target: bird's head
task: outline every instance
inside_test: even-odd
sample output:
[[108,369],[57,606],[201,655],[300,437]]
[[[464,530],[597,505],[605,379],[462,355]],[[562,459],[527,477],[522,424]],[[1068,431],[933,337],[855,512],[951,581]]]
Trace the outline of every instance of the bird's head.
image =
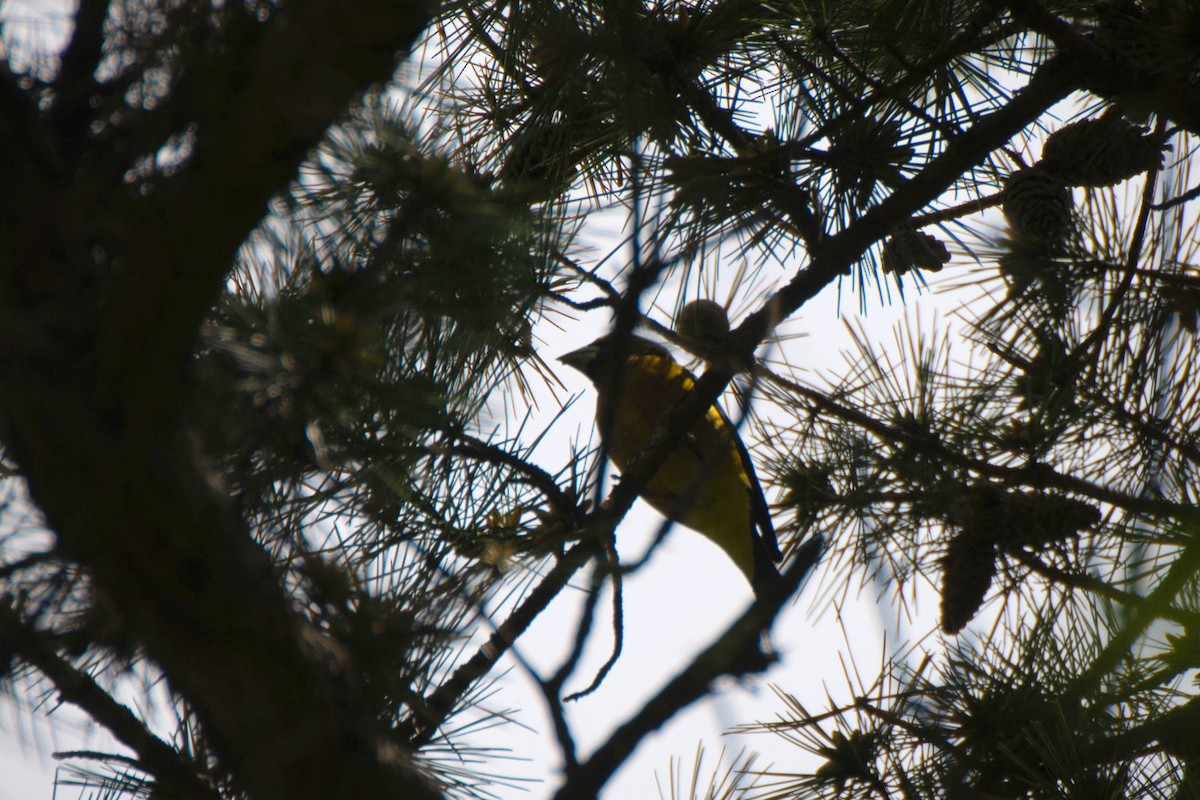
[[559,361],[583,373],[594,383],[601,381],[610,372],[613,358],[616,357],[619,349],[625,358],[638,355],[656,355],[669,358],[669,351],[661,345],[637,336],[625,337],[622,342],[614,332],[603,336],[583,347],[561,356]]

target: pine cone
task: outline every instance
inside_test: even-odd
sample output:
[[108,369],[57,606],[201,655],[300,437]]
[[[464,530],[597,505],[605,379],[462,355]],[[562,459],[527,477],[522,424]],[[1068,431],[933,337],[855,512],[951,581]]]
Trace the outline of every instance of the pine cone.
[[1064,540],[1078,536],[1080,531],[1092,527],[1101,520],[1101,514],[1098,508],[1083,501],[1068,497],[1020,492],[1009,492],[1003,499],[1000,511],[1007,521],[1004,529],[1006,534],[995,542],[1001,549],[1012,551],[1024,548],[1039,549]]
[[1033,167],[1010,174],[1004,188],[1003,211],[1014,231],[1019,237],[1029,240],[1048,243],[1061,241],[1069,231],[1072,222],[1073,208],[1071,193],[1062,180],[1040,167]]
[[1083,120],[1066,126],[1052,134],[1044,144],[1038,167],[1060,179],[1068,186],[1108,187],[1162,165],[1164,148],[1160,138],[1149,134],[1145,128],[1129,122],[1115,109],[1111,109],[1099,118]]
[[949,634],[957,634],[972,619],[981,607],[997,571],[994,546],[966,529],[952,536],[942,561],[943,573],[941,607],[942,630]]
[[884,273],[905,274],[915,268],[938,272],[951,259],[945,244],[932,235],[917,231],[901,231],[890,237],[884,245],[882,253],[882,269]]
[[687,303],[676,316],[675,331],[685,337],[705,344],[716,345],[729,331],[729,321],[724,307],[715,301],[706,299],[699,299]]
[[1084,501],[1069,497],[1003,489],[988,484],[968,488],[950,510],[949,521],[961,531],[960,535],[1011,553],[1023,548],[1038,549],[1078,535],[1080,531],[1094,526],[1102,518],[1099,509]]

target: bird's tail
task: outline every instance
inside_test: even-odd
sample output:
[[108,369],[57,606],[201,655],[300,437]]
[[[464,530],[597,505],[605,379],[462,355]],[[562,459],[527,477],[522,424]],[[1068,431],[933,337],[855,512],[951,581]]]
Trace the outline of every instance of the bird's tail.
[[[778,592],[783,588],[784,578],[768,553],[765,545],[756,536],[754,551],[754,576],[752,587],[756,597],[760,599]],[[794,556],[785,567],[789,577],[793,579],[792,589],[799,585],[819,560],[824,541],[822,536],[818,535],[810,538],[801,544]],[[799,570],[800,575],[792,575]]]
[[753,573],[752,588],[756,597],[761,598],[778,590],[782,582],[782,578],[771,555],[760,537],[755,536],[753,542]]

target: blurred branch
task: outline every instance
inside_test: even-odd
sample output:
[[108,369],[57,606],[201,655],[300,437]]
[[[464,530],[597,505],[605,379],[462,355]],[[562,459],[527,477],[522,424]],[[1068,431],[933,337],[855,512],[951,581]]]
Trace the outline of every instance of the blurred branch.
[[612,583],[612,613],[613,645],[609,657],[596,673],[591,683],[582,690],[572,693],[564,698],[565,703],[577,701],[590,694],[598,688],[616,663],[622,653],[624,640],[623,573],[620,567],[614,543],[610,541],[606,547],[606,561],[609,567]]
[[71,37],[61,56],[61,66],[54,80],[54,101],[50,115],[52,123],[58,130],[64,158],[71,164],[81,152],[81,146],[89,134],[89,125],[94,111],[89,100],[96,85],[95,74],[99,66],[104,44],[103,29],[109,14],[110,0],[80,0],[74,16],[74,26]]
[[152,775],[174,795],[189,800],[221,800],[221,794],[200,775],[195,772],[194,765],[171,745],[155,736],[130,709],[119,703],[89,675],[73,666],[54,652],[45,640],[45,636],[20,618],[19,612],[0,601],[0,638],[21,658],[36,668],[51,681],[62,699],[77,706],[110,731],[114,737],[137,754],[137,759],[130,762]]
[[1182,548],[1155,588],[1141,603],[1137,604],[1120,630],[1114,631],[1102,650],[1087,668],[1080,673],[1064,695],[1068,702],[1076,702],[1076,698],[1088,697],[1094,691],[1103,679],[1123,661],[1131,657],[1131,647],[1148,626],[1164,615],[1164,611],[1171,608],[1173,600],[1195,578],[1200,565],[1200,542],[1194,536],[1200,525],[1200,520],[1193,518],[1191,524],[1193,539]]
[[[99,346],[103,370],[122,405],[152,404],[148,416],[178,389],[164,385],[164,377],[191,346],[199,323],[249,232],[265,214],[267,201],[286,187],[313,146],[353,100],[372,84],[387,80],[395,69],[397,53],[406,49],[431,18],[432,3],[412,1],[401,5],[383,0],[359,3],[351,14],[337,0],[321,0],[278,12],[265,23],[239,19],[224,42],[188,67],[187,78],[164,103],[183,104],[195,126],[196,147],[169,192],[159,192],[129,216],[126,263],[112,287]],[[148,341],[143,333],[148,329],[157,333]],[[135,417],[143,409],[129,408]]]
[[[594,564],[586,597],[581,609],[578,623],[574,626],[575,631],[570,651],[552,676],[541,682],[551,705],[561,708],[562,688],[577,667],[590,636],[595,620],[597,607],[607,570],[600,560]],[[573,760],[575,755],[572,751],[568,756]]]
[[[38,112],[36,101],[24,84],[33,79],[12,72],[9,59],[0,58],[0,171],[11,185],[24,185],[40,171],[46,171],[52,160],[49,153],[47,133]],[[27,191],[0,193],[0,223],[6,227],[19,217],[15,211],[31,200]],[[4,236],[0,236],[0,245],[7,249],[12,247],[15,234],[6,231]]]
[[[1131,608],[1147,605],[1148,599],[1134,593],[1122,590],[1105,581],[1087,574],[1069,572],[1047,563],[1034,554],[1018,550],[1010,550],[1007,554],[1037,574],[1062,585],[1084,590]],[[1200,612],[1169,604],[1152,609],[1155,614],[1164,619],[1170,620],[1186,627],[1200,629]]]

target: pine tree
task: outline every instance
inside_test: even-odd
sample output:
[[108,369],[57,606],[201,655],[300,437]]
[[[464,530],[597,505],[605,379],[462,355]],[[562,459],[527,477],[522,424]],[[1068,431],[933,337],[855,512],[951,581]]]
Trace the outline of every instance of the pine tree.
[[[504,784],[504,763],[465,738],[502,658],[573,580],[588,590],[572,646],[556,670],[539,680],[562,773],[556,798],[593,798],[652,731],[730,676],[756,675],[772,663],[763,637],[806,573],[812,542],[823,542],[823,589],[837,593],[874,579],[897,605],[936,591],[941,617],[842,702],[818,708],[780,687],[779,721],[762,726],[796,745],[796,763],[756,773],[751,759],[671,794],[716,797],[1042,798],[1197,797],[1200,525],[1197,507],[1200,280],[1191,158],[1200,130],[1200,9],[1186,0],[898,0],[478,2],[83,0],[45,36],[0,1],[0,432],[4,469],[0,545],[0,676],[12,697],[69,702],[112,733],[128,753],[67,754],[80,782],[107,795],[190,799],[483,796]],[[605,614],[598,600],[611,587],[619,658],[621,581],[640,564],[617,556],[612,536],[642,485],[703,411],[723,394],[752,420],[743,432],[773,502],[785,555],[783,587],[758,599],[590,755],[577,753],[563,695]],[[608,312],[612,331],[654,334],[702,364],[696,388],[609,492],[596,450],[548,467],[535,451],[548,430],[530,409],[558,380],[541,334],[572,318]],[[963,298],[955,332],[857,340],[842,373],[813,380],[781,326],[822,291],[910,296],[928,284]],[[617,215],[628,237],[604,253],[582,247],[590,227]],[[732,286],[739,313],[725,315],[714,286]],[[505,616],[482,628],[480,610],[500,605]],[[773,340],[781,357],[755,358]]]

